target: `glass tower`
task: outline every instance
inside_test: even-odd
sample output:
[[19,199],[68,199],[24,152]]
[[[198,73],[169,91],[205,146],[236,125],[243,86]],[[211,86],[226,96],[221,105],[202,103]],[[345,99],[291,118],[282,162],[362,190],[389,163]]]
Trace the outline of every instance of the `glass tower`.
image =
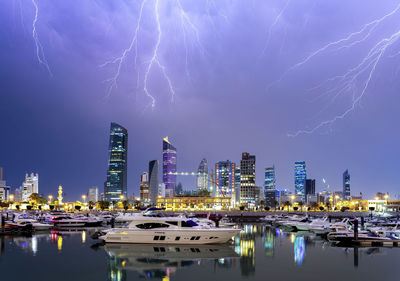
[[241,179],[240,188],[240,204],[247,204],[250,208],[256,204],[256,191],[257,193],[255,182],[255,167],[256,157],[246,152],[242,152],[242,158],[240,164],[240,175]]
[[163,139],[163,182],[165,185],[165,195],[166,197],[170,197],[174,196],[174,192],[176,184],[176,175],[177,153],[176,149],[169,141],[168,137],[167,137]]
[[234,203],[235,199],[235,164],[228,160],[226,161],[221,161],[215,164],[216,181],[216,185],[217,185],[215,193],[216,197],[231,197],[231,203]]
[[305,193],[306,173],[306,166],[305,161],[297,161],[299,162],[295,162],[294,176],[295,188],[295,194],[300,197],[301,197],[302,201],[305,202]]
[[128,136],[127,130],[123,127],[115,123],[111,123],[110,133],[109,150],[109,158],[108,165],[107,178],[104,186],[104,190],[105,200],[110,202],[115,201],[120,201],[122,194],[126,200],[127,198],[127,158]]
[[275,167],[273,166],[274,167],[265,168],[265,178],[264,193],[265,205],[270,207],[275,206],[276,194],[276,184],[275,171]]
[[197,190],[208,190],[208,169],[207,160],[203,158],[199,165],[197,172],[196,183]]
[[149,197],[150,203],[155,204],[158,196],[159,182],[158,169],[159,171],[159,164],[158,160],[153,160],[149,162],[149,170],[148,174],[149,184]]
[[347,169],[343,174],[343,196],[345,200],[350,200],[350,175]]

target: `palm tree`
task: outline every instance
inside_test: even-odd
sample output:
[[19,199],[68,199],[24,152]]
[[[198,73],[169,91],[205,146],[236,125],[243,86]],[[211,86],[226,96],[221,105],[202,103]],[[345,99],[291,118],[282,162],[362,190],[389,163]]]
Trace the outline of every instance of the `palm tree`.
[[303,205],[304,207],[305,203],[301,201],[297,204],[300,206],[300,211],[304,210],[303,209]]
[[287,207],[289,211],[289,207],[293,205],[292,204],[290,201],[286,201],[285,203],[284,201],[284,207]]

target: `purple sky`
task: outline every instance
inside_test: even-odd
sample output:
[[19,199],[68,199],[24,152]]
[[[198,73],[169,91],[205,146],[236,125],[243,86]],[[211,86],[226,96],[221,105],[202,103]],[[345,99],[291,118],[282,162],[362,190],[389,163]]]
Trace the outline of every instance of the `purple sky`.
[[[32,36],[35,8],[31,1],[12,0],[0,2],[0,166],[4,168],[5,178],[14,189],[22,183],[25,172],[38,172],[40,176],[40,193],[54,195],[59,184],[63,185],[68,200],[76,199],[92,185],[97,185],[102,191],[106,173],[109,123],[115,121],[129,130],[128,190],[138,194],[139,174],[146,170],[149,160],[161,159],[162,140],[167,134],[178,150],[178,171],[195,171],[202,158],[206,158],[210,168],[218,161],[230,159],[238,164],[243,150],[257,156],[257,184],[262,185],[264,168],[275,164],[278,188],[294,188],[293,170],[295,161],[306,160],[308,177],[317,179],[317,191],[322,190],[322,178],[326,179],[333,190],[341,190],[343,170],[350,169],[352,194],[362,193],[371,197],[378,191],[389,192],[394,196],[399,193],[398,179],[400,148],[398,79],[400,55],[396,57],[400,46],[396,40],[380,42],[400,31],[400,11],[367,28],[347,41],[329,47],[298,67],[289,69],[326,44],[345,38],[351,33],[362,30],[363,26],[393,11],[400,1],[356,0],[339,5],[337,0],[312,0],[272,1],[256,0],[218,1],[180,0],[184,13],[179,8],[179,1],[160,0],[158,9],[161,32],[157,57],[169,78],[175,93],[174,99],[161,69],[155,61],[147,78],[147,90],[156,100],[154,108],[144,90],[146,73],[153,56],[159,34],[155,14],[155,0],[145,2],[138,36],[136,64],[134,47],[127,55],[121,66],[116,88],[108,94],[109,79],[116,74],[118,64],[101,65],[120,56],[130,44],[136,28],[142,1],[83,1],[37,0],[38,12],[36,32],[44,51],[38,57],[46,59],[52,74],[38,60],[35,42]],[[359,68],[364,70],[344,84],[337,80],[327,82],[317,89],[312,88],[359,65],[370,52],[375,55]],[[354,101],[356,106],[345,117],[333,122],[322,123],[342,114],[352,107]],[[179,177],[186,189],[193,187],[196,180]],[[311,133],[288,136],[302,130],[311,130],[321,124],[326,124]],[[366,92],[361,92],[370,79]]]

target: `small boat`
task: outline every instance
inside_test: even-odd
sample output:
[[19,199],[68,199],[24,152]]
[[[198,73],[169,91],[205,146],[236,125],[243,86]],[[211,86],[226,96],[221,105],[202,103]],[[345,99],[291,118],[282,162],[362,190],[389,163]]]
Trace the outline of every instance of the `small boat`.
[[55,225],[53,226],[62,227],[92,227],[101,226],[103,222],[104,221],[96,218],[88,217],[84,217],[74,218],[70,216],[62,215],[60,216],[56,216],[51,218],[51,222]]

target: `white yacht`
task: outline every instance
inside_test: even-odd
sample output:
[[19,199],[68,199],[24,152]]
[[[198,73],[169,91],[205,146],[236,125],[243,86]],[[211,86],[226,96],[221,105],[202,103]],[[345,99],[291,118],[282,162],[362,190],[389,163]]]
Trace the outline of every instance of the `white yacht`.
[[120,243],[173,244],[214,244],[227,242],[240,232],[240,229],[226,228],[220,228],[202,224],[202,226],[189,219],[180,217],[167,217],[147,216],[144,214],[139,214],[130,223],[127,227],[119,228],[114,228],[108,231],[103,235],[98,238],[108,243]]

